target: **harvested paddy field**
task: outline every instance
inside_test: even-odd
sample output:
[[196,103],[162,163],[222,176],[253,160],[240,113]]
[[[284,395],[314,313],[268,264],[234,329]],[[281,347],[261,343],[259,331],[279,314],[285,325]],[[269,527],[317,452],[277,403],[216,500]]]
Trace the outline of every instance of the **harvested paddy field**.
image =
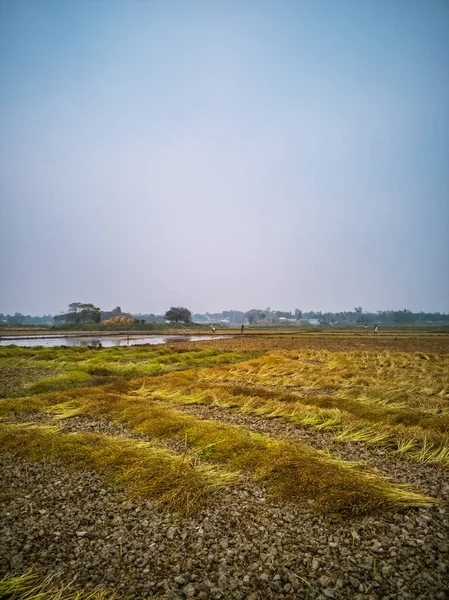
[[449,335],[263,334],[167,346],[138,346],[92,350],[85,348],[0,348],[1,544],[0,596],[11,598],[151,598],[252,599],[286,598],[323,599],[440,599],[449,598]]

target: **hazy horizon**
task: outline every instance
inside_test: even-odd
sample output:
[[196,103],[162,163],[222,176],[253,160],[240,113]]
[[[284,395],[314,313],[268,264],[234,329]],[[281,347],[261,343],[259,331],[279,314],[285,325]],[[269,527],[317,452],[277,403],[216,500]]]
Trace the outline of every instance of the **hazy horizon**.
[[280,310],[346,311],[358,305],[370,311],[408,309],[417,312],[449,312],[449,3],[444,0],[359,0],[203,1],[199,0],[78,2],[4,0],[0,2],[0,313],[58,314],[74,301],[91,302],[107,311],[118,305],[130,313],[163,313],[171,306],[186,306],[193,313],[271,307]]
[[[245,313],[253,309],[265,311],[268,307],[273,312],[279,311],[284,312],[290,312],[294,315],[296,309],[298,308],[305,314],[312,312],[326,314],[337,314],[341,312],[355,312],[355,307],[338,310],[323,310],[315,308],[301,308],[297,306],[294,308],[288,307],[269,307],[263,304],[255,305],[250,308],[225,308],[217,310],[211,310],[201,311],[191,310],[192,315],[197,314],[220,314],[224,312],[241,312]],[[167,308],[160,312],[149,310],[128,310],[126,307],[120,306],[122,314],[142,315],[147,314],[153,314],[156,316],[163,316],[173,306],[167,306]],[[373,309],[362,307],[364,314],[388,313],[392,312],[403,311],[409,307],[397,307],[385,309]],[[68,305],[65,309],[57,311],[46,311],[40,314],[34,314],[27,312],[21,314],[33,317],[42,317],[46,315],[56,316],[70,312]],[[415,314],[423,313],[426,314],[449,314],[443,311],[430,311],[425,310],[421,311],[411,311]],[[101,312],[110,312],[116,308],[116,306],[110,306],[106,307],[100,306]],[[13,316],[17,311],[0,311],[1,314]]]

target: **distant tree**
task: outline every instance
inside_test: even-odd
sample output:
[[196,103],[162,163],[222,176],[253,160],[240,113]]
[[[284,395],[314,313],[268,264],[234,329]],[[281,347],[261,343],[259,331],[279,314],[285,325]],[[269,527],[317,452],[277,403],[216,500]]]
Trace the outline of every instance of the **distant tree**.
[[250,310],[245,313],[245,317],[247,318],[248,322],[250,325],[254,323],[256,314],[256,310]]
[[73,323],[77,324],[81,323],[92,322],[99,323],[101,320],[101,311],[99,307],[95,307],[92,303],[86,303],[74,302],[69,305],[69,311],[66,316],[66,320]]
[[186,324],[191,323],[192,317],[191,312],[187,308],[181,307],[171,307],[165,314],[165,319],[172,323],[177,323],[182,322]]
[[337,320],[336,314],[328,312],[329,313],[324,313],[322,319],[323,319],[323,323],[326,323],[331,324],[336,322]]
[[77,324],[80,322],[80,313],[81,311],[82,303],[78,302],[73,302],[69,304],[69,311],[67,315],[67,320]]
[[410,310],[406,309],[405,309],[401,311],[394,311],[393,315],[393,319],[394,323],[401,324],[405,324],[414,322],[414,315]]
[[18,325],[22,324],[25,319],[25,316],[21,313],[15,312],[14,316],[10,315],[7,315],[7,320],[8,324],[13,324]]
[[355,307],[354,310],[356,314],[356,322],[362,322],[363,312],[363,311],[362,307]]
[[260,321],[264,319],[266,315],[263,311],[256,309],[251,309],[245,313],[245,316],[248,321],[249,325]]
[[302,316],[302,311],[300,309],[296,308],[295,309],[295,318],[298,320],[300,320]]
[[87,304],[81,304],[81,319],[83,323],[89,322],[93,322],[98,323],[101,319],[101,311],[99,307],[95,307],[91,302]]

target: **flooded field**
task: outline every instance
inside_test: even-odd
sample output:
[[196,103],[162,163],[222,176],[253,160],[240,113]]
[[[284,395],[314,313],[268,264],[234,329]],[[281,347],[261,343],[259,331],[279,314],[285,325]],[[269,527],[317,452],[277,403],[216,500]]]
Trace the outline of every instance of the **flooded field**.
[[128,346],[146,344],[154,345],[161,344],[183,342],[194,342],[202,340],[212,340],[230,337],[231,336],[210,336],[180,335],[149,336],[147,335],[125,335],[98,336],[75,336],[47,335],[23,337],[17,336],[0,336],[0,346],[7,346],[13,344],[22,347],[35,347],[39,346],[48,347],[64,346],[73,347],[83,346],[104,347]]

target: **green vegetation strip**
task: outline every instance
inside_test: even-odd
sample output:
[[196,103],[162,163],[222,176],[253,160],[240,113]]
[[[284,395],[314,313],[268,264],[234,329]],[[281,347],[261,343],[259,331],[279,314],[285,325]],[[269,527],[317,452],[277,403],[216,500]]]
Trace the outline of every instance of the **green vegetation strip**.
[[272,439],[266,436],[253,434],[243,427],[199,419],[155,401],[140,397],[139,392],[134,395],[108,393],[98,388],[86,390],[69,401],[50,407],[43,401],[42,411],[49,411],[64,418],[82,414],[100,418],[107,417],[124,424],[136,431],[145,433],[155,440],[176,440],[184,442],[186,455],[193,465],[198,461],[220,465],[229,471],[251,473],[256,481],[264,482],[274,498],[281,500],[300,501],[306,499],[314,501],[317,509],[325,513],[365,514],[379,508],[399,508],[407,506],[432,506],[438,502],[433,499],[413,492],[409,486],[395,485],[387,480],[365,470],[360,464],[333,459],[303,443]]
[[117,599],[117,595],[108,593],[98,588],[88,592],[76,590],[71,583],[67,584],[59,584],[50,576],[45,577],[38,574],[32,570],[22,574],[6,574],[0,581],[0,597],[4,600],[113,600]]
[[[136,346],[123,348],[117,347],[104,349],[100,351],[83,348],[31,348],[9,347],[0,348],[0,397],[23,394],[36,394],[67,389],[72,387],[97,385],[120,378],[124,379],[153,376],[175,371],[205,367],[211,367],[246,360],[253,357],[260,356],[261,352],[257,350],[225,351],[215,348],[200,349],[188,351],[177,351],[169,347]],[[37,368],[48,371],[48,375],[35,382],[21,385],[17,393],[11,394],[7,380],[2,385],[2,372],[7,379],[7,370],[18,369],[32,372]]]
[[96,469],[112,484],[124,486],[132,497],[138,496],[157,499],[172,508],[189,512],[203,503],[208,496],[220,489],[236,483],[237,474],[217,470],[209,466],[197,466],[183,456],[176,455],[166,450],[155,448],[145,442],[129,439],[117,439],[102,434],[84,433],[62,433],[55,427],[24,424],[0,424],[0,448],[4,452],[22,456],[30,461],[61,461],[76,467]]

